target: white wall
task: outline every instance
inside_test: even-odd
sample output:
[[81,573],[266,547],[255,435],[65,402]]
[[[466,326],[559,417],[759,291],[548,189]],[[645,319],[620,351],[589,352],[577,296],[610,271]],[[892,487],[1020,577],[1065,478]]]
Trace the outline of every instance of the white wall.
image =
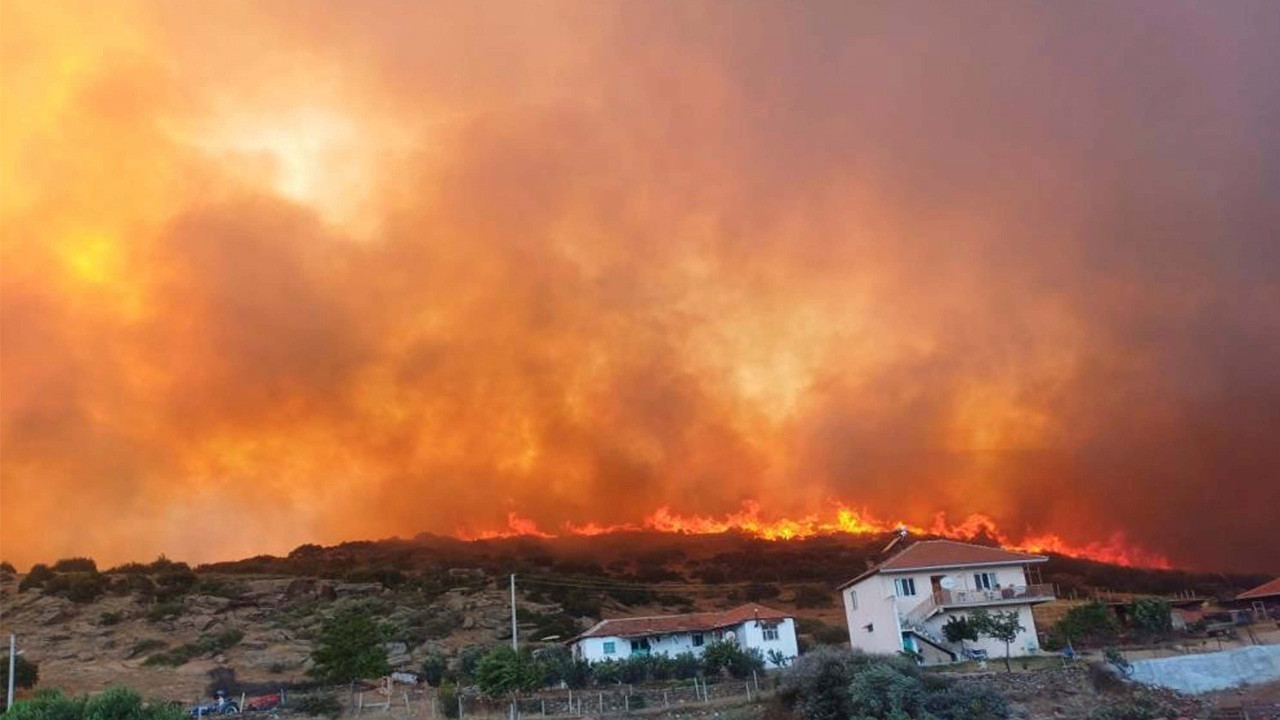
[[[901,636],[892,583],[879,573],[841,591],[851,646],[873,654],[894,654],[902,649]],[[865,628],[869,624],[873,628],[869,631]]]
[[[649,636],[649,653],[673,656],[687,652],[700,657],[706,645],[722,638],[725,632],[732,631],[738,645],[745,648],[758,648],[765,657],[766,667],[777,667],[767,659],[770,650],[779,651],[789,662],[799,654],[793,619],[788,618],[778,622],[778,640],[764,640],[764,629],[754,620],[729,628],[701,633],[704,643],[700,646],[693,646],[693,633],[668,633],[657,636]],[[597,662],[609,659],[620,660],[631,657],[631,639],[613,636],[600,636],[580,639],[574,643],[575,654],[591,662]],[[611,654],[605,653],[605,645],[612,642],[615,652]]]
[[[940,575],[953,577],[953,590],[975,590],[974,572],[992,572],[996,574],[996,583],[1002,587],[1017,587],[1027,585],[1024,565],[1001,566],[902,573],[877,573],[842,591],[851,646],[872,654],[893,654],[902,650],[902,624],[899,618],[908,614],[921,603],[930,600],[932,591],[931,576]],[[1013,656],[1035,653],[1039,648],[1030,603],[989,606],[990,611],[1018,611],[1021,625],[1025,628],[1010,647]],[[967,642],[966,647],[985,649],[992,658],[1004,657],[1004,644],[989,638],[982,638],[976,643]],[[942,638],[941,627],[951,615],[966,615],[967,611],[952,611],[934,616],[926,624],[927,629]],[[895,596],[895,578],[914,578],[916,593],[912,596]],[[869,623],[874,628],[870,633],[865,628]]]
[[1027,585],[1024,567],[1020,564],[1010,566],[983,567],[961,570],[957,569],[903,573],[880,573],[873,577],[884,577],[887,581],[889,592],[894,593],[894,578],[912,578],[915,582],[916,595],[897,598],[897,604],[900,612],[906,613],[911,611],[916,605],[930,597],[932,592],[931,578],[936,575],[951,577],[954,581],[953,590],[976,590],[974,574],[978,572],[996,573],[996,582],[1001,587],[1018,587]]
[[[1031,606],[1030,604],[989,607],[989,612],[1018,612],[1019,622],[1024,628],[1010,645],[1010,655],[1014,657],[1038,653],[1039,647]],[[976,641],[965,641],[965,648],[986,650],[992,660],[1005,657],[1005,647],[1003,642],[985,636]],[[926,628],[939,637],[944,637],[942,628],[952,616],[968,616],[972,611],[948,611],[935,616],[925,623]]]
[[740,645],[746,648],[758,648],[765,657],[766,668],[772,668],[780,666],[769,661],[769,654],[771,650],[781,653],[788,663],[798,656],[798,646],[794,622],[790,617],[777,622],[778,636],[777,640],[765,640],[763,636],[764,628],[754,620],[748,621],[736,629],[735,633]]

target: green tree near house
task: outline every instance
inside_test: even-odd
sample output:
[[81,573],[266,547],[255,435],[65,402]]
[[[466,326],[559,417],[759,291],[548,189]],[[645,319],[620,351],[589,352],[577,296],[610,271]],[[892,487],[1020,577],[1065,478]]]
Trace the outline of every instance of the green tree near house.
[[948,642],[960,644],[962,652],[965,648],[964,641],[978,641],[978,632],[971,622],[964,616],[952,616],[942,627],[943,635]]
[[356,609],[346,609],[339,612],[325,622],[311,655],[314,665],[307,673],[313,677],[324,682],[353,684],[357,681],[385,676],[391,671],[383,645],[384,637],[383,629],[368,615]]
[[1011,645],[1016,639],[1019,632],[1024,631],[1025,627],[1021,625],[1016,611],[990,613],[984,607],[972,612],[969,622],[976,630],[978,634],[988,636],[1002,642],[1005,647],[1005,655],[1004,659],[1007,672],[1011,672]]
[[483,656],[476,665],[475,679],[482,692],[491,697],[499,697],[540,688],[546,675],[546,668],[527,653],[521,653],[507,646],[501,646],[493,649]]
[[1140,598],[1131,602],[1130,613],[1134,627],[1143,632],[1153,634],[1167,633],[1172,631],[1172,614],[1170,604],[1161,598]]

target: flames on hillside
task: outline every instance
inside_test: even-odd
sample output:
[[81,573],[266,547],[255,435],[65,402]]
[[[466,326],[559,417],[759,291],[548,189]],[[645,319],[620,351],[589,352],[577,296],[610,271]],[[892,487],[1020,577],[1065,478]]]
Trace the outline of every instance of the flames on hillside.
[[460,530],[455,535],[463,539],[481,540],[523,536],[548,539],[563,536],[594,536],[618,532],[643,531],[697,535],[709,535],[737,532],[768,540],[784,541],[831,534],[870,535],[905,528],[913,534],[938,536],[960,540],[994,542],[1008,549],[1037,553],[1054,553],[1130,567],[1165,569],[1171,566],[1166,556],[1129,544],[1121,533],[1114,533],[1107,540],[1080,544],[1069,542],[1054,533],[1026,534],[1015,540],[989,517],[975,512],[956,524],[949,523],[944,513],[938,513],[929,526],[884,520],[840,504],[827,515],[814,513],[798,518],[763,518],[758,502],[747,501],[739,511],[720,517],[681,514],[664,505],[639,522],[604,525],[592,522],[582,524],[566,523],[557,533],[544,530],[533,521],[513,511],[508,513],[507,527],[476,532]]

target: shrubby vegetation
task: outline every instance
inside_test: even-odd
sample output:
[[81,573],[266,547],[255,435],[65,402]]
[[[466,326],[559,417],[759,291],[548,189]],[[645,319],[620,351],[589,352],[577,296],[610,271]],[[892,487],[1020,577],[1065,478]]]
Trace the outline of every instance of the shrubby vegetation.
[[146,658],[143,664],[147,666],[163,666],[178,667],[196,657],[213,655],[224,652],[239,643],[244,638],[244,633],[237,629],[230,629],[222,632],[202,635],[193,643],[187,643],[171,650],[156,653]]
[[340,717],[343,707],[334,695],[321,693],[302,696],[290,703],[290,708],[311,717],[322,716],[333,718]]
[[905,658],[874,656],[828,648],[822,648],[799,658],[781,679],[778,698],[803,720],[899,720],[995,720],[1009,716],[1008,702],[993,689],[978,683],[959,683],[943,677],[924,675],[916,665]]
[[92,697],[69,698],[56,691],[41,692],[31,699],[16,703],[12,709],[5,714],[6,720],[187,720],[187,715],[183,708],[165,704],[145,703],[137,693],[129,689],[116,687]]
[[1105,604],[1095,601],[1071,609],[1049,632],[1045,649],[1056,650],[1069,644],[1103,645],[1114,641],[1119,631],[1119,625],[1115,616]]
[[1148,634],[1159,634],[1172,632],[1172,614],[1170,605],[1165,599],[1154,598],[1140,598],[1133,601],[1129,608],[1134,628],[1140,632]]
[[307,672],[320,681],[335,683],[350,683],[364,679],[380,677],[389,673],[391,669],[383,645],[385,629],[357,607],[349,607],[341,610],[325,622],[312,650],[313,667]]

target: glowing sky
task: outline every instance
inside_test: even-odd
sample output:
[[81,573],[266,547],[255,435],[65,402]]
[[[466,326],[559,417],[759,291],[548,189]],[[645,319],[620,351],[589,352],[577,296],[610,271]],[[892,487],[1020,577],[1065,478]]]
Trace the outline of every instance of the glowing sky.
[[755,502],[764,518],[798,517],[844,505],[912,524],[985,512],[1012,538],[1052,532],[1077,545],[1117,538],[1194,568],[1280,570],[1280,5],[1274,2],[469,2],[12,2],[0,5],[0,555],[21,564],[86,553],[108,562],[167,554],[197,561],[287,550],[297,544],[433,532],[469,535],[507,526],[513,512],[543,528],[636,522],[665,506],[683,515],[725,516]]

